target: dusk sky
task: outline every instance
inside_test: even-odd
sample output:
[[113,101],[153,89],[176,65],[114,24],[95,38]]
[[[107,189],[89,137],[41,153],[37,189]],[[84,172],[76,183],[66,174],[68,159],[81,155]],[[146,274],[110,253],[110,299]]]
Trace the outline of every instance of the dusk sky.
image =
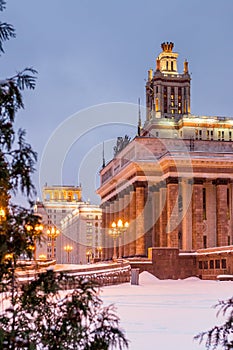
[[[65,134],[67,118],[87,108],[95,109],[102,108],[92,106],[120,102],[125,106],[125,115],[115,119],[115,115],[121,111],[104,110],[104,128],[100,122],[99,127],[84,122],[89,118],[95,118],[94,114],[77,119],[75,125],[77,129],[77,141],[73,135],[72,142],[67,149],[62,172],[62,183],[76,185],[82,183],[84,199],[99,202],[93,191],[98,184],[98,171],[101,166],[101,142],[106,141],[106,157],[108,161],[112,154],[110,140],[127,134],[134,138],[137,121],[137,100],[140,96],[143,106],[145,99],[145,81],[148,69],[155,67],[155,59],[161,50],[160,44],[165,41],[171,41],[175,43],[174,51],[179,52],[179,71],[182,71],[184,58],[188,60],[192,79],[191,98],[191,114],[207,115],[233,116],[233,59],[232,35],[233,31],[233,0],[227,0],[169,0],[165,1],[149,0],[119,0],[115,1],[105,0],[68,0],[67,2],[58,0],[41,1],[21,0],[7,0],[7,10],[1,13],[1,22],[7,21],[15,26],[17,37],[4,45],[6,54],[1,57],[1,79],[13,75],[16,71],[31,65],[39,71],[36,91],[25,92],[25,109],[18,114],[17,125],[26,128],[29,141],[39,154],[38,170],[42,153],[55,130],[59,136],[61,147],[63,137],[69,139],[69,134]],[[42,184],[46,182],[50,185],[57,184],[58,179],[48,167],[46,175],[43,169]],[[34,179],[39,191],[39,169]],[[54,146],[54,157],[60,152],[59,147]],[[91,127],[92,133],[86,133]],[[89,157],[85,158],[87,152]]]

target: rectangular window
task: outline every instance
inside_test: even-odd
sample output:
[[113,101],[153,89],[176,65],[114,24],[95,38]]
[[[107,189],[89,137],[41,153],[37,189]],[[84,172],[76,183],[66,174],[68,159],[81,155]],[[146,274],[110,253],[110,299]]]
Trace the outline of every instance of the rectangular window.
[[221,135],[221,131],[218,131],[218,141],[220,141]]
[[210,135],[210,131],[208,129],[207,131],[207,140],[209,140]]
[[222,259],[221,261],[222,269],[226,269],[226,259]]
[[214,134],[213,130],[211,130],[211,140],[213,140],[213,136]]
[[215,269],[220,269],[220,260],[215,260]]
[[206,249],[207,247],[207,237],[205,234],[203,237],[203,248]]
[[222,140],[224,140],[224,131],[222,131]]
[[232,139],[232,133],[233,132],[229,131],[229,141],[233,140]]
[[208,261],[204,261],[204,269],[208,269]]
[[199,269],[200,269],[204,268],[202,266],[202,261],[199,261]]
[[228,235],[228,245],[231,245],[230,235],[229,237]]
[[214,269],[214,260],[210,260],[210,264],[209,265],[210,269]]

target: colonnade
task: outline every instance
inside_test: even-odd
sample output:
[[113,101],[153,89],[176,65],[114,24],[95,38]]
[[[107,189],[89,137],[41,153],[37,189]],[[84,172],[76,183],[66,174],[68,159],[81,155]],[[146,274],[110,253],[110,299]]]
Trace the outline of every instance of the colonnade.
[[213,180],[202,178],[183,179],[176,177],[169,177],[165,180],[155,184],[141,181],[135,183],[102,204],[103,250],[105,259],[111,259],[113,252],[113,239],[109,234],[109,229],[112,222],[121,219],[129,222],[129,228],[123,233],[121,238],[117,243],[119,255],[124,257],[147,256],[149,247],[162,247],[179,248],[185,251],[189,251],[216,246],[224,246],[232,244],[232,183],[229,179],[218,178]]

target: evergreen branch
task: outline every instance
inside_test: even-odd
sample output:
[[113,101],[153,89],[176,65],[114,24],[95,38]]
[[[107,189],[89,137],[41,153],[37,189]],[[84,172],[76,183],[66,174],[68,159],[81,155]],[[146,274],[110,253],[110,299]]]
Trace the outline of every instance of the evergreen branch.
[[6,6],[6,1],[4,0],[0,0],[0,11],[2,11],[6,8],[5,4]]
[[4,42],[12,38],[16,37],[15,30],[13,26],[11,24],[5,23],[0,22],[0,52],[4,53],[3,45],[3,41]]

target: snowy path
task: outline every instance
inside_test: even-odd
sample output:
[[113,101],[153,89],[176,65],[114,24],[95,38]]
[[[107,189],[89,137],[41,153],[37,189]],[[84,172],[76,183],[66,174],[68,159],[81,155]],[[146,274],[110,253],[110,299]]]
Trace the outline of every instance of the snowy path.
[[228,298],[233,295],[233,282],[203,281],[196,278],[175,281],[169,280],[162,281],[157,279],[145,271],[140,276],[140,286],[132,286],[128,284],[106,287],[102,289],[102,298],[106,304],[114,303],[117,308],[117,312],[120,317],[122,326],[126,331],[127,337],[130,341],[130,350],[148,350],[152,349],[163,350],[200,350],[205,349],[203,345],[199,345],[197,341],[193,341],[193,337],[202,330],[206,330],[221,322],[220,318],[216,319],[216,310],[211,307],[216,304],[218,300]]

